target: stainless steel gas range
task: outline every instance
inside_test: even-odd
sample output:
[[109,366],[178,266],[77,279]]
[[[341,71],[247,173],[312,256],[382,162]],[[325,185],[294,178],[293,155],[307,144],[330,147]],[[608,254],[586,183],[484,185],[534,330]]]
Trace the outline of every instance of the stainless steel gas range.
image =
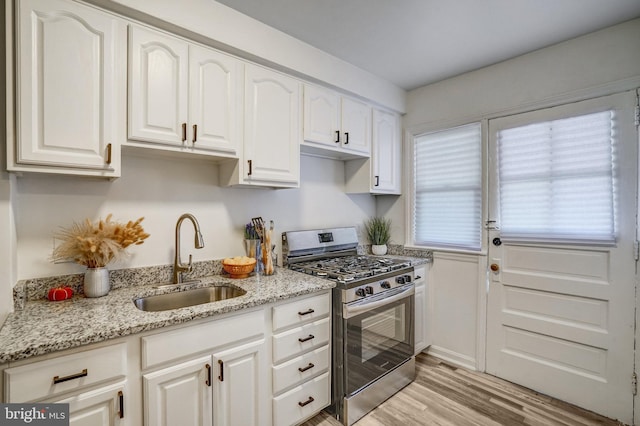
[[414,340],[414,270],[409,262],[391,257],[359,255],[357,251],[358,243],[357,233],[354,227],[318,230],[294,231],[282,233],[284,264],[291,269],[308,274],[334,280],[337,284],[333,291],[332,386],[332,404],[329,410],[345,425],[350,425],[415,379]]

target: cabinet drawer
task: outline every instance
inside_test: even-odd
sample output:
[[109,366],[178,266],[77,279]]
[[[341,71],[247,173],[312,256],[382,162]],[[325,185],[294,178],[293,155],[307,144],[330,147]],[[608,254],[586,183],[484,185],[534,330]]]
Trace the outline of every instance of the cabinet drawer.
[[328,315],[330,311],[331,303],[331,293],[325,293],[323,294],[291,302],[273,307],[273,330],[276,331],[288,327],[302,324],[319,319]]
[[319,412],[330,404],[330,385],[329,374],[328,372],[311,380],[273,399],[273,424],[278,426],[293,425]]
[[293,357],[314,348],[327,344],[330,336],[330,320],[327,316],[327,318],[286,331],[273,336],[273,362],[277,363],[287,358]]
[[279,365],[272,367],[273,371],[273,392],[277,393],[284,389],[294,385],[298,385],[309,378],[326,371],[329,366],[330,354],[328,345],[327,345],[310,352]]
[[415,281],[416,285],[422,284],[426,282],[427,274],[427,266],[425,265],[416,265],[418,266],[414,266],[414,271]]
[[87,387],[103,381],[126,377],[126,345],[123,343],[115,345],[72,354],[11,368],[5,370],[5,396],[6,402],[13,403],[33,401],[48,398],[58,394]]
[[264,314],[262,309],[253,312],[232,316],[178,329],[141,338],[142,356],[142,368],[146,369],[174,360],[187,357],[199,353],[221,347],[228,344],[264,334]]

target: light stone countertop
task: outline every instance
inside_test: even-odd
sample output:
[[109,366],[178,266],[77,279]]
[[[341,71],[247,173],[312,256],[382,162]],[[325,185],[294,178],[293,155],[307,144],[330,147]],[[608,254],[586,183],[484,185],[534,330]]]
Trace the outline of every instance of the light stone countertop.
[[[82,295],[75,295],[72,299],[56,302],[41,299],[25,302],[24,308],[9,315],[0,331],[0,363],[18,360],[94,343],[200,319],[330,289],[336,286],[333,281],[310,276],[279,267],[273,276],[255,275],[245,279],[232,279],[225,275],[212,275],[199,278],[199,284],[160,289],[149,286],[132,286],[112,289],[108,295],[100,298],[86,298]],[[137,309],[133,302],[134,298],[180,290],[224,284],[230,284],[248,291],[245,295],[221,301],[160,312],[144,312]]]

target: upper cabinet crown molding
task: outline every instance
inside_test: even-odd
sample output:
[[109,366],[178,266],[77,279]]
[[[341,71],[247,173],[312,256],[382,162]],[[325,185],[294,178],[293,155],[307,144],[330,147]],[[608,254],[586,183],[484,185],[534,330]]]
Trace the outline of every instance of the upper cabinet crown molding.
[[119,115],[120,103],[124,101],[126,28],[124,22],[113,16],[90,7],[66,0],[21,0],[15,4],[18,9],[15,32],[16,66],[16,140],[7,144],[8,170],[110,177],[118,177],[120,173],[120,140],[123,133],[124,119]]
[[242,81],[243,63],[235,58],[163,33],[131,24],[129,43],[129,145],[153,147],[157,149],[184,151],[222,157],[237,158],[241,131],[240,127],[242,98]]

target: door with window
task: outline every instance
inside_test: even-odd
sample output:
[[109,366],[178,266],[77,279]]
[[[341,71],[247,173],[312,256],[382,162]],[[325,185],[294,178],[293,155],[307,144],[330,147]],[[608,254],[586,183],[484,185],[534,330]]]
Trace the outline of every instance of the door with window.
[[632,376],[634,369],[635,259],[638,138],[633,116],[636,99],[635,92],[610,96],[558,107],[496,119],[489,122],[489,220],[487,340],[486,372],[546,394],[630,424],[633,412]]

